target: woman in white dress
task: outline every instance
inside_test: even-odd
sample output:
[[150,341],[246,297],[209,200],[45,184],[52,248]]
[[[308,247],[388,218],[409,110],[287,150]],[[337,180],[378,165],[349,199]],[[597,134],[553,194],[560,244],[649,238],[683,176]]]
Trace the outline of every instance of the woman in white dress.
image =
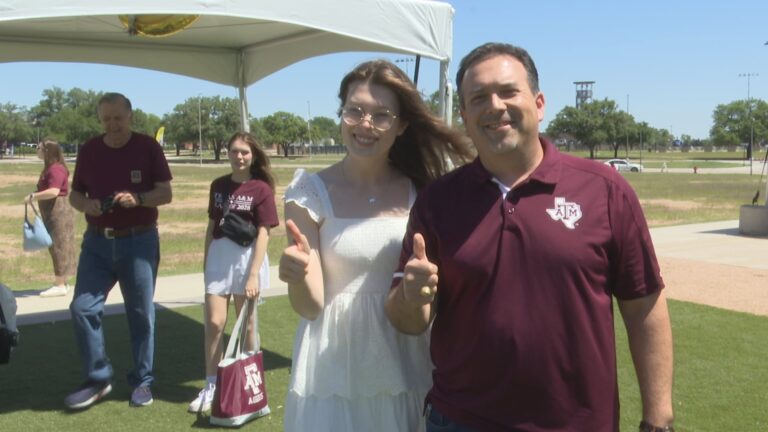
[[423,400],[432,383],[427,335],[409,336],[397,332],[384,315],[384,304],[399,257],[409,211],[418,190],[456,164],[466,161],[472,155],[462,134],[447,127],[426,107],[414,85],[398,67],[387,61],[364,62],[344,77],[340,87],[342,137],[348,155],[341,161],[315,174],[297,171],[285,194],[285,215],[289,238],[295,243],[285,249],[280,261],[280,278],[287,283],[292,308],[302,317],[297,330],[293,351],[293,364],[286,404],[285,431],[293,431],[416,431],[423,428],[421,417]]

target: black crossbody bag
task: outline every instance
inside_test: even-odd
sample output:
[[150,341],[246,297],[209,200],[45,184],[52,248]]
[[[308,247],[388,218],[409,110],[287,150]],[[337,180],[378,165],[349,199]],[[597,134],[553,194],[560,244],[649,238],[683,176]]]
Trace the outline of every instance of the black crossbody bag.
[[227,208],[220,223],[220,227],[223,235],[237,244],[244,247],[247,247],[251,245],[258,234],[258,230],[251,221],[236,213],[230,212],[228,208]]

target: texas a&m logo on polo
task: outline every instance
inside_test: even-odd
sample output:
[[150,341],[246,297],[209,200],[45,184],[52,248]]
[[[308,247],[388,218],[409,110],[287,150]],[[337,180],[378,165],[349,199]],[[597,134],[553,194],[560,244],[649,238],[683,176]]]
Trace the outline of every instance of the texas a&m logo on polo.
[[246,378],[246,382],[244,390],[251,392],[253,396],[250,396],[247,404],[252,405],[262,401],[264,399],[264,395],[260,388],[262,381],[262,377],[259,371],[257,364],[253,363],[247,365],[243,368]]
[[564,197],[556,197],[554,200],[554,208],[545,210],[554,221],[562,221],[565,226],[569,229],[575,229],[577,221],[581,219],[582,213],[580,205],[572,202],[567,202]]

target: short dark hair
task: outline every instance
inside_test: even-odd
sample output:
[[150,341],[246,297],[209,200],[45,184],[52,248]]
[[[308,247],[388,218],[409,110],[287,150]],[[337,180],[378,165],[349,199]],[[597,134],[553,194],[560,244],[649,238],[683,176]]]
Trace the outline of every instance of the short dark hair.
[[109,92],[102,95],[99,99],[97,105],[97,110],[103,103],[114,103],[120,101],[122,101],[129,112],[132,112],[132,105],[130,101],[127,97],[120,93],[113,92]]
[[507,55],[513,57],[522,63],[527,73],[529,87],[534,94],[539,93],[539,79],[537,70],[534,61],[525,49],[510,44],[502,43],[489,42],[475,48],[462,59],[456,77],[456,85],[460,103],[462,107],[464,103],[461,88],[463,79],[468,69],[475,64],[489,58],[501,55]]

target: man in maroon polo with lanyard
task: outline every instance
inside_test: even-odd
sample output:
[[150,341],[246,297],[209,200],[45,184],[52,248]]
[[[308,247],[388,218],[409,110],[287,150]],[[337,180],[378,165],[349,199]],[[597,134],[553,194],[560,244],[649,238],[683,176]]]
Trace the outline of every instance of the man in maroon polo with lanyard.
[[673,413],[671,395],[673,369],[671,328],[659,270],[647,225],[635,193],[621,175],[608,166],[559,153],[553,145],[539,135],[538,128],[544,114],[545,100],[539,89],[536,67],[526,50],[506,44],[484,44],[463,58],[456,80],[465,127],[480,157],[424,188],[412,209],[399,269],[385,307],[391,323],[404,333],[422,334],[432,322],[431,345],[434,384],[427,398],[427,431],[619,431],[619,410],[612,303],[615,296],[626,327],[643,403],[641,431],[672,431]]
[[161,147],[152,137],[131,131],[132,110],[130,100],[118,93],[106,93],[99,99],[97,112],[105,133],[86,142],[78,153],[70,197],[71,206],[85,214],[88,226],[84,236],[78,266],[74,297],[70,306],[77,341],[83,362],[85,382],[64,400],[69,409],[85,409],[111,392],[113,370],[105,349],[102,321],[104,305],[109,291],[119,282],[128,321],[134,368],[128,373],[127,380],[133,389],[130,406],[146,406],[154,402],[150,388],[154,379],[153,373],[155,308],[153,298],[159,260],[159,241],[157,228],[158,206],[172,202],[171,174]]

